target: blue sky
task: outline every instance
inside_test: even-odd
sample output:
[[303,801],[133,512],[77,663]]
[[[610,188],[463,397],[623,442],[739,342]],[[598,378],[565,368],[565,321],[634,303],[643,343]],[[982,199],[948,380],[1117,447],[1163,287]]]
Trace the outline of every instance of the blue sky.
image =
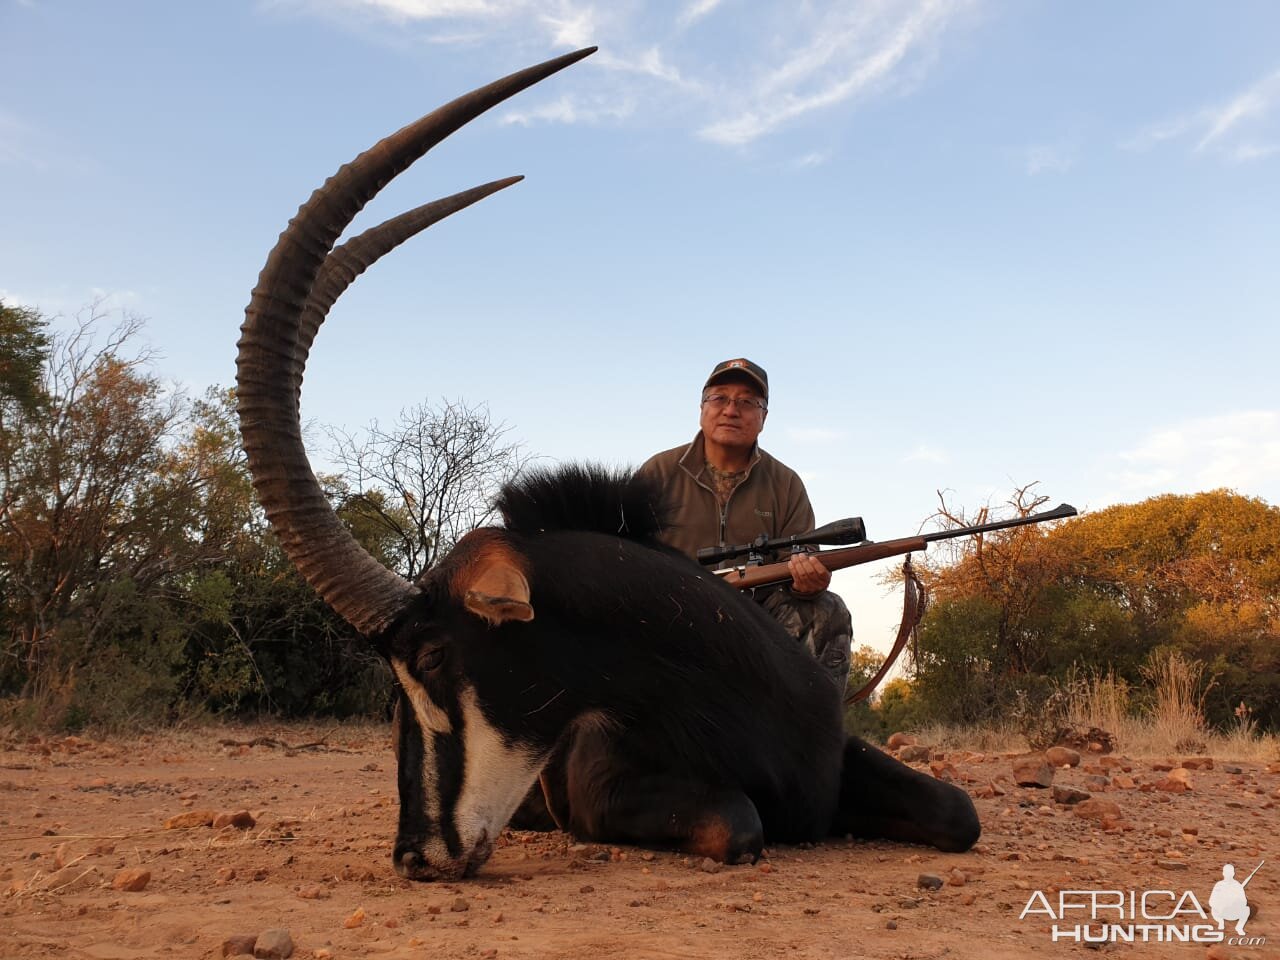
[[[774,399],[762,444],[805,475],[820,521],[861,514],[873,539],[911,535],[937,506],[937,490],[970,512],[1025,485],[1085,509],[1224,486],[1280,504],[1280,407],[1274,372],[1280,339],[1280,7],[1270,3],[811,2],[788,4],[709,0],[662,3],[488,0],[287,0],[217,3],[0,1],[0,297],[69,318],[95,297],[144,317],[161,373],[193,391],[233,381],[234,342],[256,274],[288,217],[327,175],[378,138],[450,98],[515,69],[590,43],[601,51],[465,128],[386,189],[356,223],[360,229],[433,197],[518,172],[526,181],[435,227],[377,265],[338,304],[317,343],[303,398],[304,417],[353,428],[424,400],[485,402],[535,454],[633,464],[693,435],[699,386],[716,361],[745,354],[769,369]],[[836,578],[854,611],[858,642],[886,643],[895,604],[865,569]]]

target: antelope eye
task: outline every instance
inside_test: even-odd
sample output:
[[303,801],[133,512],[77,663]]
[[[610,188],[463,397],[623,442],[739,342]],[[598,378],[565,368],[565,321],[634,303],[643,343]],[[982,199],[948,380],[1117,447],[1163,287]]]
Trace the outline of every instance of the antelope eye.
[[419,655],[418,660],[418,666],[421,672],[430,672],[440,667],[444,660],[446,651],[444,647],[438,646],[426,650]]

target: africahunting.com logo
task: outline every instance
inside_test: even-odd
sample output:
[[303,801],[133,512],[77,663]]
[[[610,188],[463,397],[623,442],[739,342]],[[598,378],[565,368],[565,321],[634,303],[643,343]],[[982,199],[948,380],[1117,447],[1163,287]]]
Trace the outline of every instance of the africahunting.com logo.
[[1049,934],[1053,942],[1099,943],[1176,942],[1207,944],[1224,942],[1238,946],[1263,946],[1267,938],[1249,936],[1245,927],[1253,912],[1244,889],[1266,861],[1261,861],[1243,881],[1235,880],[1235,866],[1229,863],[1222,868],[1222,879],[1215,883],[1209,896],[1207,912],[1193,891],[1153,890],[1061,890],[1049,895],[1039,890],[1032,893],[1020,915],[1021,920],[1042,918],[1052,921]]

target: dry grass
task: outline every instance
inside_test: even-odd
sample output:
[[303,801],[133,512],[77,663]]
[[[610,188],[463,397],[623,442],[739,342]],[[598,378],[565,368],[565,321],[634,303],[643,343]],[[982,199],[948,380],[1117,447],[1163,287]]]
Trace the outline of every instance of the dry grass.
[[[1236,711],[1237,722],[1225,733],[1208,728],[1202,707],[1213,684],[1201,662],[1187,660],[1174,651],[1155,655],[1142,671],[1146,683],[1137,688],[1112,673],[1069,677],[1056,700],[1064,704],[1062,719],[1065,725],[1085,729],[1096,727],[1113,734],[1119,752],[1132,757],[1167,758],[1194,755],[1240,761],[1267,762],[1280,759],[1280,736],[1260,733],[1243,703]],[[1024,729],[1010,722],[993,728],[964,728],[933,724],[918,731],[922,741],[944,749],[986,752],[1022,752],[1031,749]]]

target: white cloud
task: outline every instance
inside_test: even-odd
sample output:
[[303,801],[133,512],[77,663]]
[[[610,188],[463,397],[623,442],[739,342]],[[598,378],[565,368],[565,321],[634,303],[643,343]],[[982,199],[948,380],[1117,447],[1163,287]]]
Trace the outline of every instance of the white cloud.
[[745,145],[804,115],[878,92],[909,76],[907,67],[913,55],[927,58],[944,28],[965,5],[924,0],[913,5],[835,5],[783,59],[758,77],[732,115],[711,122],[698,131],[705,139],[728,145]]
[[734,4],[734,33],[748,39],[746,47],[694,49],[684,42],[687,28],[722,15],[723,0],[686,0],[674,10],[646,4],[607,4],[584,0],[283,0],[305,10],[387,21],[396,26],[397,40],[417,34],[422,43],[516,48],[525,56],[539,45],[556,51],[598,44],[600,51],[589,62],[597,72],[591,84],[603,102],[628,106],[592,109],[557,101],[507,116],[507,122],[591,123],[627,115],[647,123],[680,125],[715,143],[745,145],[801,118],[885,92],[901,93],[919,79],[934,55],[942,32],[973,0],[868,0],[853,5],[844,0],[810,0],[802,5]]
[[950,462],[950,456],[942,448],[926,444],[919,444],[903,458],[903,462],[911,463],[915,462],[945,464]]
[[1280,101],[1280,69],[1275,69],[1223,103],[1197,110],[1183,116],[1144,128],[1122,146],[1127,149],[1146,150],[1165,142],[1195,138],[1192,152],[1218,155],[1234,162],[1246,162],[1262,159],[1280,153],[1280,126],[1275,122],[1276,108]]
[[633,111],[629,104],[610,104],[602,102],[588,104],[566,93],[554,101],[545,102],[528,110],[514,110],[503,114],[500,123],[527,126],[542,122],[571,124],[581,122],[597,122],[607,119],[615,120],[627,117]]
[[1026,161],[1025,168],[1028,176],[1035,176],[1044,173],[1064,173],[1070,170],[1074,164],[1074,151],[1070,148],[1061,146],[1040,145],[1029,147],[1026,152]]
[[814,151],[798,157],[794,160],[792,165],[798,169],[806,169],[820,166],[828,162],[831,158],[831,151]]
[[695,0],[683,9],[677,18],[677,25],[682,28],[686,28],[706,17],[720,5],[721,0]]
[[23,307],[32,308],[38,305],[34,301],[23,295],[4,288],[0,288],[0,300],[10,307]]
[[1253,410],[1196,418],[1154,430],[1128,451],[1122,452],[1112,466],[1111,483],[1117,488],[1107,501],[1129,501],[1163,493],[1189,493],[1225,487],[1280,505],[1280,411]]

